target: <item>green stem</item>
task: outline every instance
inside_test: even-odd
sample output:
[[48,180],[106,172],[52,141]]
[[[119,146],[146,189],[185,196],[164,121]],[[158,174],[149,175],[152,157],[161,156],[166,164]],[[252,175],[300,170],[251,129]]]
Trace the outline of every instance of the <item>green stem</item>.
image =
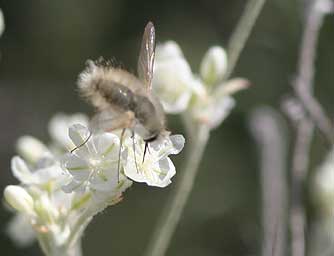
[[242,51],[248,39],[258,17],[266,1],[267,0],[249,0],[241,17],[234,32],[231,37],[228,47],[228,63],[229,65],[226,73],[224,77],[225,80],[229,79],[236,65]]
[[[193,127],[195,126],[193,120],[184,117],[185,126],[191,139],[188,148],[190,149],[188,157],[182,172],[166,205],[162,215],[154,232],[145,254],[147,256],[163,256],[166,252],[184,209],[193,187],[198,170],[199,165],[209,138],[210,129],[205,126],[198,126],[196,131]],[[249,0],[235,31],[232,35],[228,49],[229,61],[229,66],[224,79],[227,80],[232,73],[239,58],[241,52],[244,47],[258,16],[259,15],[266,0]]]
[[81,238],[79,237],[73,243],[60,246],[56,246],[56,244],[51,238],[44,235],[40,235],[38,238],[39,243],[42,250],[45,256],[82,256],[81,242]]
[[153,234],[152,240],[146,252],[146,256],[160,256],[165,255],[174,232],[178,224],[192,190],[200,162],[202,158],[209,136],[209,129],[205,126],[200,126],[192,143],[188,143],[189,152],[185,166],[180,174],[180,176],[168,201],[156,229]]

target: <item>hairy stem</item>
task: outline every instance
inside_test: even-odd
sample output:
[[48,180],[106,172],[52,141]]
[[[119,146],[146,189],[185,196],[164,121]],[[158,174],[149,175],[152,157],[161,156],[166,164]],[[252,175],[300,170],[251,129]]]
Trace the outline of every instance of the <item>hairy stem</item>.
[[241,17],[234,32],[231,37],[228,47],[228,61],[229,65],[226,73],[224,77],[226,81],[231,75],[236,65],[242,51],[248,39],[258,17],[266,1],[267,0],[249,0]]
[[173,235],[175,231],[185,207],[194,185],[194,183],[198,170],[199,165],[203,155],[209,136],[209,129],[205,126],[200,126],[192,143],[188,143],[188,156],[184,167],[177,182],[167,203],[156,229],[153,234],[152,240],[146,252],[146,256],[160,256],[165,255]]

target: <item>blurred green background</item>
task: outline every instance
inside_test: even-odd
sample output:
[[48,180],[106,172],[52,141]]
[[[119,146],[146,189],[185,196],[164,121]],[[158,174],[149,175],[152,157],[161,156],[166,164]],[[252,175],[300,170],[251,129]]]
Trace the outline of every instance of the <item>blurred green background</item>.
[[[0,7],[4,14],[6,26],[4,35],[0,38],[0,130],[0,191],[8,184],[17,184],[10,171],[10,159],[15,153],[15,141],[20,135],[29,134],[48,141],[47,124],[50,117],[57,112],[71,113],[78,112],[92,113],[92,108],[78,97],[76,89],[76,80],[87,59],[95,59],[101,56],[115,59],[130,70],[135,70],[139,47],[144,26],[150,20],[155,23],[158,43],[171,39],[179,43],[194,72],[198,71],[199,63],[206,50],[213,45],[226,46],[245,4],[246,0],[167,0],[132,1],[128,0],[78,0],[36,1],[0,0]],[[255,144],[249,132],[247,121],[249,112],[257,106],[267,104],[277,108],[283,96],[291,93],[290,82],[294,77],[302,26],[302,9],[298,0],[268,0],[236,68],[234,75],[248,78],[252,84],[250,89],[237,95],[238,105],[221,127],[213,132],[191,197],[168,251],[168,255],[209,255],[258,255],[261,247],[261,200],[258,161]],[[84,237],[84,255],[142,255],[158,217],[162,210],[173,184],[167,189],[157,189],[136,183],[125,195],[124,201],[97,216],[89,226]],[[333,115],[334,75],[334,41],[333,16],[328,16],[321,32],[317,62],[316,94],[329,112]],[[27,249],[17,249],[5,234],[6,224],[12,215],[2,207],[0,213],[0,255],[41,255],[37,244]],[[171,117],[169,127],[175,133],[182,133],[182,127],[177,117]],[[184,152],[174,158],[178,167],[185,156]],[[312,156],[316,159],[321,154],[315,149]]]

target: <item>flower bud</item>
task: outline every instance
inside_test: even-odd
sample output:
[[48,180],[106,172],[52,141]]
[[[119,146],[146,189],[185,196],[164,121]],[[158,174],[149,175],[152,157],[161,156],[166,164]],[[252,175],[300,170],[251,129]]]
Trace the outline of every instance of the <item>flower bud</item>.
[[48,151],[47,147],[41,142],[37,139],[31,136],[23,136],[18,139],[16,146],[18,153],[26,160],[31,163],[35,163],[45,155]]
[[203,59],[200,66],[200,74],[203,80],[206,84],[211,86],[222,80],[227,68],[227,55],[224,49],[218,46],[214,46],[209,49],[203,58]]
[[11,206],[18,211],[27,213],[31,213],[33,208],[33,200],[31,196],[29,195],[25,189],[19,186],[14,185],[10,185],[5,188],[4,192],[4,196],[9,205]]
[[3,17],[3,13],[0,9],[0,37],[4,31],[5,27],[4,16]]
[[168,41],[163,44],[159,44],[156,48],[156,59],[160,60],[165,59],[167,59],[179,57],[183,57],[183,54],[181,50],[179,45],[176,42],[172,41]]
[[322,164],[318,169],[314,178],[313,186],[312,190],[313,192],[314,200],[318,207],[316,208],[323,214],[332,217],[334,209],[334,174],[334,150],[328,154],[325,160]]

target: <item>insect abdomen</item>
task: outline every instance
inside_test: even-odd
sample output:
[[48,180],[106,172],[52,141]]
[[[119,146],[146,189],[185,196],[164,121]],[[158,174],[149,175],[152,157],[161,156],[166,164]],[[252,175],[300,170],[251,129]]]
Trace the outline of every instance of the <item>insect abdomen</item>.
[[[100,91],[101,95],[105,100],[107,102],[114,107],[115,107],[124,111],[128,111],[129,110],[133,111],[134,106],[134,95],[132,91],[126,87],[120,84],[114,82],[106,81],[102,81],[98,86],[98,91]],[[103,84],[106,83],[108,84]]]

